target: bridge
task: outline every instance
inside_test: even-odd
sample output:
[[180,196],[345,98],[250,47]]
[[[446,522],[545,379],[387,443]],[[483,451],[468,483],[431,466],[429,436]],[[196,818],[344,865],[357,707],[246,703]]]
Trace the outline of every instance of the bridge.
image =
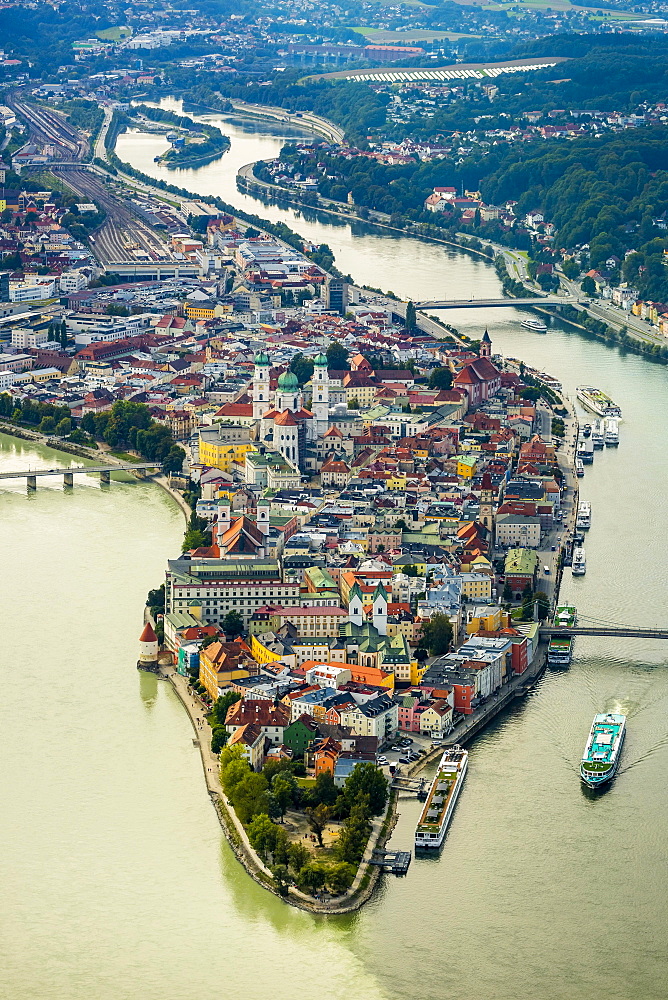
[[624,638],[635,638],[668,639],[668,629],[635,627],[631,626],[597,626],[579,626],[568,628],[545,626],[541,626],[540,631],[541,637],[549,637],[606,636]]
[[101,483],[109,485],[111,472],[128,472],[136,474],[140,478],[145,478],[147,474],[151,474],[161,469],[161,462],[149,462],[147,463],[108,465],[78,466],[66,468],[58,467],[43,469],[26,469],[14,471],[0,472],[0,480],[26,478],[28,490],[37,490],[37,478],[58,475],[64,476],[64,486],[74,486],[74,475],[99,474]]
[[431,309],[454,309],[504,307],[543,306],[549,305],[570,304],[577,302],[576,297],[547,295],[546,296],[520,298],[472,299],[428,300],[414,303],[416,309],[420,310]]

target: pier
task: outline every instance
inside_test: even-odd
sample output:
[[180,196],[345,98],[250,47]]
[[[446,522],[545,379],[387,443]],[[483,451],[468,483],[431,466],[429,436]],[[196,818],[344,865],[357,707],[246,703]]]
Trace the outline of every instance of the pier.
[[135,474],[139,478],[144,478],[161,470],[161,464],[157,462],[148,462],[148,463],[83,466],[70,467],[66,468],[58,467],[43,469],[25,469],[0,473],[0,480],[25,479],[28,491],[35,491],[37,487],[37,479],[50,476],[63,476],[64,486],[73,487],[75,475],[99,474],[101,483],[110,484],[112,472],[127,472]]
[[374,851],[369,863],[371,865],[382,868],[391,874],[401,877],[406,875],[412,859],[411,853],[403,851],[388,851],[379,849]]

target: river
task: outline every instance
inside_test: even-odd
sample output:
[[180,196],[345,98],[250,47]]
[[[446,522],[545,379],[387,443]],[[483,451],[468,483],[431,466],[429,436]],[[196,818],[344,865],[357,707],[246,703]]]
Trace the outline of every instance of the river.
[[[668,920],[668,792],[668,675],[665,645],[658,641],[579,639],[570,671],[546,674],[531,696],[481,734],[471,749],[469,773],[443,851],[437,859],[414,860],[407,879],[385,879],[379,894],[357,915],[327,920],[289,909],[250,880],[227,849],[205,790],[188,720],[168,686],[134,670],[144,594],[159,582],[166,558],[178,551],[183,519],[168,495],[148,482],[113,483],[108,489],[77,478],[74,490],[64,491],[57,480],[28,497],[20,481],[2,484],[0,529],[5,570],[0,585],[5,613],[4,695],[0,709],[2,820],[0,995],[23,1000],[203,1000],[234,989],[248,996],[290,1000],[296,991],[337,1000],[515,1000],[518,996],[540,1000],[655,1000],[668,994],[665,930]],[[553,320],[544,337],[519,328],[519,312],[511,308],[447,316],[459,328],[478,335],[487,323],[496,348],[541,366],[562,380],[569,394],[579,382],[604,387],[624,408],[620,448],[598,453],[580,488],[593,505],[586,577],[565,576],[562,596],[575,602],[583,619],[666,625],[668,542],[663,526],[668,477],[664,454],[668,423],[665,368],[583,336]],[[339,267],[359,280],[419,299],[446,289],[496,294],[499,284],[491,265],[414,240],[359,231],[262,205],[234,190],[237,165],[277,153],[283,138],[271,125],[247,128],[212,116],[232,138],[232,150],[216,163],[175,176],[175,182],[290,224],[309,239],[333,246]],[[607,792],[593,799],[581,786],[576,769],[594,711],[617,708],[630,717],[621,771]],[[0,469],[61,462],[64,456],[0,437]],[[151,160],[164,144],[158,136],[121,136],[118,154],[149,174],[162,172]],[[418,806],[406,800],[391,845],[409,847]]]

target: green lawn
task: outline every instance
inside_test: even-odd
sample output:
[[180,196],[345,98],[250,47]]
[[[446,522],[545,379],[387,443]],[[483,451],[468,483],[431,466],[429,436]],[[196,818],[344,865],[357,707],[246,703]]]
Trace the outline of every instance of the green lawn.
[[119,459],[128,463],[135,463],[135,464],[143,462],[143,458],[121,451],[111,450],[107,453]]
[[133,29],[127,26],[115,26],[96,32],[96,37],[102,40],[117,41],[132,35]]

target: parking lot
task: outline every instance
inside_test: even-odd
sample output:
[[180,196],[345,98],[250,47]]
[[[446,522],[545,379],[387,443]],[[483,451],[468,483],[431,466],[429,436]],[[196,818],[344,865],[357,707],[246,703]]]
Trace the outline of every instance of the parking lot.
[[[389,776],[389,765],[398,765],[403,768],[408,764],[413,764],[431,748],[432,744],[430,738],[416,733],[398,733],[391,746],[379,751],[377,759],[378,764],[383,767],[384,772]],[[413,753],[413,759],[406,759]]]

